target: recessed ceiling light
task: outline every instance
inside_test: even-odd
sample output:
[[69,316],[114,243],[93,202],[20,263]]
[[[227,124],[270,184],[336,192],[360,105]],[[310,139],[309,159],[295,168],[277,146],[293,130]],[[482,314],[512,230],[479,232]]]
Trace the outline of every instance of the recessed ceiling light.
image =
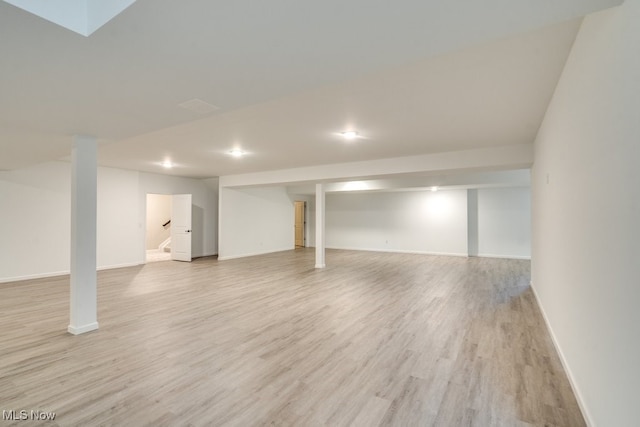
[[166,160],[161,163],[161,166],[167,169],[169,169],[173,167],[172,161]]
[[234,157],[239,158],[245,155],[245,152],[239,149],[234,149],[230,151],[229,150],[229,154]]
[[350,130],[352,131],[347,131],[341,132],[341,134],[345,139],[350,140],[356,139],[358,136],[358,132],[356,131]]
[[345,182],[343,185],[343,191],[357,191],[368,190],[369,186],[367,182],[363,181],[351,181],[349,182]]
[[437,186],[433,186],[432,188],[431,186],[431,191],[434,192],[438,191],[438,187]]

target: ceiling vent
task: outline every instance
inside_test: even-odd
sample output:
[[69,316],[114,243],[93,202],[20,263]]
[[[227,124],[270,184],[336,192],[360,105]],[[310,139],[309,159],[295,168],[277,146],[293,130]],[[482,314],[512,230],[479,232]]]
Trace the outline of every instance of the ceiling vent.
[[186,101],[182,103],[178,104],[179,107],[195,112],[202,115],[209,114],[214,112],[220,110],[220,107],[210,104],[202,100],[198,99],[191,99],[193,100]]

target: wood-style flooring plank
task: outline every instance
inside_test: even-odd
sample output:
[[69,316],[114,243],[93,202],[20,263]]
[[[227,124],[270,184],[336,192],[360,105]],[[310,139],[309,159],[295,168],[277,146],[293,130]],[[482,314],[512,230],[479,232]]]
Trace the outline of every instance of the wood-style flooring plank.
[[166,261],[98,273],[98,312],[100,329],[80,336],[68,335],[69,276],[0,284],[0,410],[43,410],[57,413],[55,421],[46,425],[73,426],[109,425],[198,426],[305,426],[310,425],[353,426],[585,426],[584,422],[529,285],[531,265],[528,261],[328,250],[326,269],[314,269],[314,249],[297,250],[221,262],[211,257],[189,263]]

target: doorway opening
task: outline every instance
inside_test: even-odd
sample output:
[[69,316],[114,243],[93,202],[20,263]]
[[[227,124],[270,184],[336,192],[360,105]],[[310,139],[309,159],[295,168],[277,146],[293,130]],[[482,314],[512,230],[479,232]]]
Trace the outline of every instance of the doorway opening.
[[146,205],[146,235],[145,240],[146,262],[171,260],[191,262],[192,258],[192,194],[184,194],[165,195],[161,194],[147,194]]
[[171,226],[172,204],[172,196],[161,194],[147,194],[146,199],[146,236],[145,240],[146,258],[146,262],[166,261],[171,259]]
[[294,201],[295,216],[295,226],[295,248],[302,248],[306,246],[306,238],[305,234],[306,222],[306,201]]

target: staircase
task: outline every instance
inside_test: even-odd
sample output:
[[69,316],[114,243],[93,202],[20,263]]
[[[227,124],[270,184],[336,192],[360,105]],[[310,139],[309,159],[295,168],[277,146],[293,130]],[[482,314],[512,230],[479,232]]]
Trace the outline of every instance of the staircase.
[[166,252],[171,252],[171,246],[170,248],[171,242],[171,237],[169,237],[159,245],[158,249],[161,251]]

